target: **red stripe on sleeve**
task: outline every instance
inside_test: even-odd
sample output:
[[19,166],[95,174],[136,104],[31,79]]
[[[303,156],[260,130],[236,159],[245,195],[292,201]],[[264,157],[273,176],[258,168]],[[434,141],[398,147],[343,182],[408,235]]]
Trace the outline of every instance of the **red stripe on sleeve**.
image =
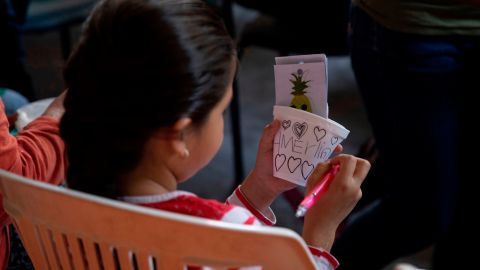
[[310,246],[308,247],[310,251],[314,256],[321,257],[325,258],[334,268],[334,269],[338,268],[339,264],[338,260],[332,255],[328,252],[315,247],[312,247]]
[[252,206],[248,200],[243,194],[240,190],[238,186],[235,191],[235,195],[238,197],[241,202],[254,216],[265,224],[269,226],[271,226],[274,224],[269,220],[259,211],[256,208]]

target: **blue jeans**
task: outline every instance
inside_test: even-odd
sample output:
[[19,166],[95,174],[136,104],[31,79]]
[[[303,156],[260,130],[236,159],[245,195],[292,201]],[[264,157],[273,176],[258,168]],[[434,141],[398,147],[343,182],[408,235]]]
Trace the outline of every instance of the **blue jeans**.
[[401,33],[384,28],[358,7],[352,7],[351,55],[352,65],[374,134],[387,178],[383,180],[385,190],[373,204],[351,217],[350,222],[333,247],[332,252],[341,262],[340,269],[379,269],[397,258],[412,254],[433,244],[441,243],[450,237],[464,205],[459,204],[459,192],[465,188],[466,182],[463,175],[469,167],[460,152],[467,138],[465,124],[471,116],[466,108],[469,94],[479,90],[476,64],[480,62],[479,51],[479,37],[451,36],[429,36]]

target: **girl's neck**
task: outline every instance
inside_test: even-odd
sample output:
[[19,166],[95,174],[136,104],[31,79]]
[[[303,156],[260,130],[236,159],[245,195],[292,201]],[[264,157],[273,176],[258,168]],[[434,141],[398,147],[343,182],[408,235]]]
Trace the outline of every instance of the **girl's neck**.
[[154,195],[164,194],[176,190],[177,186],[177,181],[175,175],[165,167],[158,164],[155,166],[148,166],[140,165],[133,171],[121,179],[120,190],[122,196],[131,196]]

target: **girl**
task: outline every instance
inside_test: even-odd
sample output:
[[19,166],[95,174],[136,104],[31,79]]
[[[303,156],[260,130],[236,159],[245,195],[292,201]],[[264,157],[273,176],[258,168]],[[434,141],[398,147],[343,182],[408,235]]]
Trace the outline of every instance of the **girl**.
[[[278,120],[267,126],[261,139],[255,169],[224,203],[200,198],[190,193],[176,190],[177,184],[188,179],[208,163],[219,149],[223,139],[223,113],[228,107],[232,94],[232,84],[236,67],[235,47],[219,16],[200,0],[163,1],[147,0],[104,0],[99,3],[87,21],[79,44],[70,58],[65,71],[65,80],[69,89],[65,102],[65,113],[61,123],[61,133],[66,143],[69,162],[67,177],[70,188],[145,206],[228,222],[258,225],[275,223],[275,217],[269,206],[279,194],[296,186],[272,176],[272,159],[273,137],[279,127]],[[342,155],[330,162],[340,163],[342,168],[327,194],[306,215],[303,236],[317,261],[319,269],[334,269],[338,263],[328,252],[332,244],[337,226],[351,210],[361,196],[360,185],[369,168],[368,162],[351,156]],[[327,162],[318,166],[310,182],[312,186],[328,166]]]

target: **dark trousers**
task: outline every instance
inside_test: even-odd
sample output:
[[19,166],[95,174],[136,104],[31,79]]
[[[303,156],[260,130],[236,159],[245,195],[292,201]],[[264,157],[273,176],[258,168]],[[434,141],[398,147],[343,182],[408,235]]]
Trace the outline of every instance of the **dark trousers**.
[[[475,113],[469,105],[474,92],[480,90],[478,85],[480,55],[479,51],[480,37],[452,36],[425,36],[395,32],[382,27],[358,7],[352,7],[351,59],[354,71],[380,153],[383,162],[372,166],[384,166],[383,193],[368,207],[352,216],[345,230],[337,240],[331,252],[341,261],[340,269],[379,269],[397,258],[412,254],[435,243],[436,248],[433,265],[437,269],[461,269],[446,266],[456,260],[465,262],[464,258],[455,258],[455,252],[462,253],[459,246],[451,246],[462,234],[463,226],[467,221],[469,205],[461,195],[467,191],[473,179],[467,179],[468,170],[472,170],[466,156],[461,153],[472,142],[466,128]],[[442,249],[448,246],[449,252]]]

